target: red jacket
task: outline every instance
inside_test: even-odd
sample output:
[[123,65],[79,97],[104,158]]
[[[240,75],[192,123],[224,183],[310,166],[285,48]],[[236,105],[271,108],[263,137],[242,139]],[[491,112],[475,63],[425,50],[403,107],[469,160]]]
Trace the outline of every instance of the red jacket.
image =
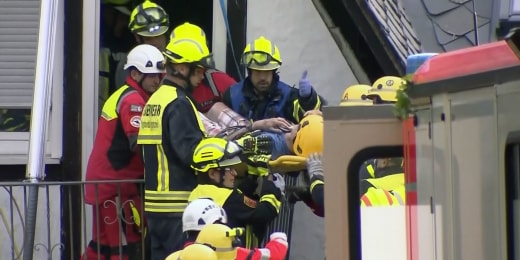
[[[131,77],[127,77],[126,84],[117,90],[108,98],[103,107],[92,151],[89,158],[86,171],[86,181],[105,180],[112,180],[139,179],[143,178],[144,172],[144,166],[137,148],[137,136],[139,131],[141,114],[145,104],[149,96]],[[85,197],[86,203],[91,204],[101,203],[106,200],[112,199],[119,194],[124,197],[132,197],[138,195],[138,187],[135,183],[127,182],[118,183],[108,184],[90,185],[86,185]]]
[[[213,104],[222,100],[223,93],[230,87],[236,83],[234,79],[225,73],[220,71],[214,70],[207,70],[205,74],[205,78],[198,86],[193,89],[192,96],[195,101],[200,112],[205,113],[210,109]],[[215,90],[210,86],[214,83]]]
[[281,237],[278,233],[272,233],[270,241],[266,244],[265,248],[258,248],[251,250],[241,247],[237,248],[236,260],[262,260],[266,259],[273,260],[285,260],[286,255],[288,250],[288,245],[286,236],[284,233]]

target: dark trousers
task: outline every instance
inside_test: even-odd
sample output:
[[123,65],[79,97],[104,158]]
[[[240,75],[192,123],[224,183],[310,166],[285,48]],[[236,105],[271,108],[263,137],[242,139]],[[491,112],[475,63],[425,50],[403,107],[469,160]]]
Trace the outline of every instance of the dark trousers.
[[184,241],[182,229],[182,216],[164,216],[164,217],[153,215],[147,215],[148,235],[149,235],[151,244],[150,246],[151,250],[151,260],[163,260],[172,253],[183,248]]

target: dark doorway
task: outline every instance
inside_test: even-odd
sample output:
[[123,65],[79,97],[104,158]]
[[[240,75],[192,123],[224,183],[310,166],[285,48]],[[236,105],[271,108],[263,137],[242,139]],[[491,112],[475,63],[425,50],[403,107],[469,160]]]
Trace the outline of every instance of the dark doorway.
[[174,1],[170,0],[159,0],[155,2],[164,8],[168,12],[170,19],[170,31],[177,26],[185,22],[189,22],[193,24],[197,25],[203,29],[207,37],[209,50],[212,50],[212,42],[213,20],[213,1],[201,0],[178,0]]

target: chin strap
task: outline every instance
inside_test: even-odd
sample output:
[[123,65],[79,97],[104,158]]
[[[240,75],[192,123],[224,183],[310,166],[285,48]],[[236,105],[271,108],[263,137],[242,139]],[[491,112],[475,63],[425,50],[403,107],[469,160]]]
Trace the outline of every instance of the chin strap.
[[192,85],[190,79],[190,77],[194,75],[195,69],[195,65],[190,64],[189,67],[188,72],[188,76],[184,76],[183,74],[179,72],[174,68],[172,63],[168,63],[167,67],[168,65],[169,67],[171,72],[167,74],[179,78],[185,81],[187,86],[186,85],[187,90],[191,90],[194,89],[195,86]]

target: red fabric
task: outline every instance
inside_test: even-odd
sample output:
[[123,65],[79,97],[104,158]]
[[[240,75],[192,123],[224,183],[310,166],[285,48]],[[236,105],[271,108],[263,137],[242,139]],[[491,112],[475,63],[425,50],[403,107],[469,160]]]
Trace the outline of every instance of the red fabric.
[[[86,181],[102,180],[139,179],[143,178],[144,172],[144,166],[139,154],[139,150],[133,151],[134,154],[130,162],[125,168],[115,170],[106,155],[113,144],[113,141],[116,134],[116,128],[118,123],[118,119],[107,120],[100,116],[97,131],[92,151],[90,155],[86,171]],[[128,77],[127,84],[131,87],[137,90],[129,94],[120,101],[120,106],[119,115],[126,137],[135,136],[138,134],[139,128],[132,119],[140,119],[142,109],[139,111],[136,107],[144,108],[144,106],[149,97],[146,93],[135,81]],[[101,204],[106,200],[112,199],[118,195],[118,192],[121,196],[132,197],[138,195],[138,189],[136,183],[126,183],[112,184],[86,185],[85,194],[85,200],[87,204]]]
[[198,86],[194,88],[192,95],[198,105],[200,112],[205,113],[209,110],[214,103],[222,101],[222,97],[224,92],[230,87],[236,83],[234,79],[225,73],[220,71],[216,71],[211,74],[216,87],[221,96],[215,97],[210,87],[204,83],[207,81],[201,82]]
[[[288,250],[288,246],[284,243],[277,240],[270,240],[266,245],[265,249],[269,249],[269,260],[284,260]],[[258,249],[249,250],[249,249],[238,247],[237,252],[236,260],[263,260],[262,256],[262,251]],[[252,251],[253,251],[252,257],[248,258]]]
[[[136,197],[133,198],[122,198],[119,202],[115,200],[108,200],[103,204],[93,207],[93,213],[92,240],[101,247],[106,247],[119,249],[119,245],[123,246],[126,244],[135,243],[139,243],[141,240],[140,228],[136,226],[132,216],[130,204],[131,201],[137,207],[139,212],[142,212],[140,199]],[[83,260],[97,259],[102,260],[110,260],[128,259],[128,255],[122,255],[120,259],[120,254],[111,254],[110,258],[108,259],[102,254],[98,255],[97,248],[87,247],[85,254],[80,258]],[[117,204],[121,208],[121,212],[117,213]],[[140,219],[144,219],[142,215]]]

